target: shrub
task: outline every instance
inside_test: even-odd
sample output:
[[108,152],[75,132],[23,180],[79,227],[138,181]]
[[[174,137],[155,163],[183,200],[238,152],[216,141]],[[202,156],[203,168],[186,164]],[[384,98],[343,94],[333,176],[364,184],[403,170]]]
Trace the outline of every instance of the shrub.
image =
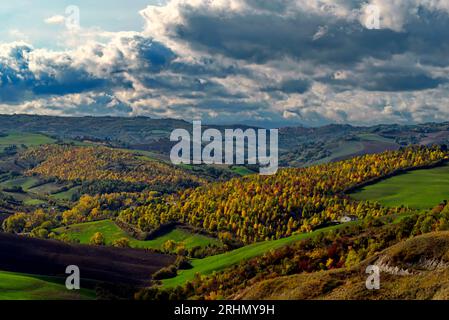
[[185,270],[190,269],[192,268],[192,264],[191,266],[189,259],[184,256],[178,256],[178,257],[175,262],[175,266],[180,270]]
[[161,269],[155,273],[153,274],[152,279],[155,280],[159,280],[172,278],[176,276],[177,274],[177,269],[175,265],[172,265]]
[[22,213],[17,213],[5,219],[2,225],[3,230],[8,233],[19,233],[23,232],[26,224],[26,214]]
[[102,233],[98,232],[92,236],[90,240],[90,244],[94,245],[101,246],[105,245],[105,239]]
[[111,244],[115,247],[124,248],[129,248],[130,246],[130,240],[127,238],[121,238],[116,240]]

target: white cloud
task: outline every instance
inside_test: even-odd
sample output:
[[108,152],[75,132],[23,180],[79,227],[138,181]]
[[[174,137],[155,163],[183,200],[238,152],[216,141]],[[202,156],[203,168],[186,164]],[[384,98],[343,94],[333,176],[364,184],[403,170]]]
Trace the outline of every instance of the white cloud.
[[61,25],[65,24],[66,18],[64,16],[60,15],[55,15],[45,19],[44,21],[46,24],[57,25]]
[[[65,50],[36,49],[24,42],[0,45],[0,112],[18,112],[46,114],[97,114],[142,115],[191,119],[201,117],[215,121],[267,120],[291,123],[320,124],[330,122],[369,124],[385,122],[413,122],[449,119],[449,88],[447,84],[449,65],[444,38],[437,42],[431,30],[422,29],[418,35],[407,29],[410,22],[421,19],[418,6],[445,14],[449,8],[443,1],[417,0],[391,2],[386,0],[355,1],[351,0],[280,0],[276,1],[236,0],[173,0],[162,6],[150,6],[140,12],[146,22],[143,32],[106,32],[96,29],[82,29],[75,34],[61,33],[61,38],[71,45]],[[382,29],[372,33],[361,25],[365,3],[381,6]],[[51,24],[63,24],[64,16],[55,16],[45,20]]]
[[317,31],[313,36],[312,40],[315,41],[323,37],[327,34],[328,30],[328,27],[326,26],[320,26]]

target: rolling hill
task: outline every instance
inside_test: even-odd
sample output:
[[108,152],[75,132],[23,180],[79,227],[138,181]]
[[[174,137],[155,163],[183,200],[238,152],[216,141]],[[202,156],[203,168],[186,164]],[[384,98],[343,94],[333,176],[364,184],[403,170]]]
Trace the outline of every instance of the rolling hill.
[[141,286],[147,285],[151,278],[151,274],[176,261],[174,256],[150,253],[143,250],[75,245],[71,245],[56,241],[36,239],[8,234],[0,233],[0,270],[43,276],[65,277],[66,266],[76,265],[80,268],[82,281],[92,281]]
[[[224,279],[237,269],[240,273],[233,279],[245,283],[243,265],[255,272],[249,291],[233,291],[231,298],[327,298],[340,297],[377,298],[363,295],[355,283],[365,276],[358,270],[373,256],[379,257],[380,249],[395,263],[407,262],[407,257],[392,253],[405,251],[394,246],[389,233],[380,232],[377,238],[365,236],[373,223],[389,224],[392,214],[407,218],[416,209],[429,209],[446,199],[447,166],[440,166],[448,159],[447,147],[402,147],[411,143],[417,144],[446,143],[448,125],[380,126],[365,128],[335,125],[318,128],[281,128],[281,160],[284,165],[305,168],[283,168],[275,176],[265,177],[251,174],[254,168],[232,167],[223,169],[186,166],[173,166],[166,161],[167,135],[175,125],[190,129],[190,123],[174,120],[157,120],[145,118],[130,118],[119,125],[122,119],[106,118],[77,118],[85,127],[76,129],[73,120],[39,116],[34,124],[25,125],[26,116],[11,116],[18,127],[26,127],[22,134],[10,133],[1,136],[0,181],[3,196],[21,202],[16,207],[12,201],[10,210],[25,212],[24,226],[19,232],[49,238],[52,231],[87,245],[95,232],[102,232],[108,245],[119,238],[127,238],[132,246],[141,250],[86,246],[0,234],[0,270],[13,271],[21,274],[0,273],[6,283],[35,283],[36,293],[29,288],[23,298],[53,297],[59,285],[42,276],[63,277],[61,269],[67,263],[80,263],[86,278],[136,286],[148,286],[152,274],[161,269],[171,269],[176,256],[150,254],[143,249],[161,249],[166,240],[173,240],[188,248],[234,242],[241,248],[225,252],[231,245],[223,250],[203,252],[200,259],[190,259],[191,269],[180,270],[171,278],[162,280],[157,290],[173,290],[190,282],[199,288],[207,288],[223,275]],[[214,235],[217,239],[176,228],[152,240],[138,240],[116,226],[115,219],[135,231],[147,235],[170,223],[185,224]],[[416,225],[409,233],[410,237],[436,230],[445,230],[445,216],[431,217],[427,212],[424,218],[413,218]],[[377,296],[413,298],[408,280],[392,280],[391,291]],[[415,297],[444,297],[446,290],[435,290],[432,276],[429,272],[413,279],[434,293]],[[302,243],[315,243],[324,237],[326,246],[303,251]],[[215,170],[232,173],[229,178],[218,179]],[[217,290],[211,290],[202,297],[221,298]],[[342,217],[358,220],[348,224],[339,224]],[[105,131],[92,128],[104,119]],[[346,226],[354,226],[353,234],[345,234]],[[431,244],[445,249],[444,240],[440,246],[438,241]],[[79,213],[80,222],[69,213]],[[347,196],[346,191],[363,188]],[[38,207],[45,211],[45,216],[39,215]],[[358,242],[343,242],[356,237]],[[68,127],[62,128],[57,121],[65,123]],[[386,216],[382,223],[376,219]],[[394,235],[400,234],[401,229],[395,230]],[[4,209],[8,203],[4,197]],[[84,193],[91,195],[79,198]]]
[[372,155],[367,155],[344,161],[300,169],[281,169],[277,174],[268,177],[255,175],[219,183],[210,184],[166,198],[163,203],[154,203],[124,210],[119,214],[119,220],[138,227],[145,232],[167,222],[177,221],[218,233],[223,238],[235,238],[247,245],[258,241],[279,239],[288,236],[297,231],[309,231],[339,219],[344,215],[350,215],[360,218],[385,215],[396,211],[373,203],[352,201],[343,193],[347,190],[380,178],[418,167],[432,166],[445,160],[449,156],[439,148],[412,147],[399,151],[393,151]]
[[[431,299],[444,300],[449,299],[449,232],[438,232],[424,235],[404,241],[385,250],[373,257],[350,269],[341,269],[280,277],[260,282],[240,292],[233,297],[237,299],[259,300],[282,299],[288,300],[309,299],[353,300],[378,299],[394,300],[399,299],[418,300],[427,300]],[[381,285],[380,290],[366,290],[365,283],[367,276],[364,272],[368,264],[380,265],[381,273]]]
[[190,186],[198,186],[202,181],[197,177],[175,167],[158,161],[143,160],[128,152],[104,147],[79,147],[59,145],[48,145],[35,149],[30,149],[21,155],[21,160],[24,161],[31,159],[38,162],[37,166],[28,171],[27,174],[31,175],[35,174],[41,176],[50,178],[55,177],[61,180],[70,181],[76,180],[83,181],[93,181],[97,180],[104,181],[121,181],[131,183],[144,183],[150,186],[156,187],[156,186],[175,189],[183,185]]
[[[395,150],[401,147],[414,144],[428,145],[435,144],[449,144],[449,123],[428,123],[413,125],[380,125],[369,127],[359,127],[347,125],[329,125],[309,128],[300,126],[280,128],[279,136],[280,166],[299,167],[346,159],[359,155],[382,152],[388,150]],[[189,130],[193,129],[189,122],[171,119],[153,119],[146,117],[131,117],[127,118],[111,117],[66,117],[23,115],[0,115],[0,127],[2,132],[14,132],[38,134],[44,134],[62,141],[75,140],[81,143],[95,143],[124,148],[141,150],[150,152],[157,158],[167,159],[173,143],[169,141],[171,131],[178,128]],[[215,128],[222,131],[226,126],[204,125],[204,129]],[[228,127],[248,128],[248,126],[233,125]]]
[[435,168],[410,171],[364,187],[355,191],[350,194],[355,200],[376,201],[385,206],[392,207],[405,206],[416,209],[427,209],[431,208],[445,200],[449,199],[449,164]]
[[119,227],[112,220],[103,220],[99,221],[71,225],[64,227],[62,227],[52,230],[59,235],[63,234],[68,237],[69,240],[77,241],[81,244],[89,244],[91,239],[96,232],[100,232],[104,235],[106,245],[112,245],[116,240],[124,238],[128,239],[130,242],[130,247],[142,249],[153,249],[162,250],[165,242],[171,240],[187,249],[190,249],[195,247],[218,246],[222,246],[222,243],[218,240],[214,238],[199,234],[196,234],[184,228],[178,227],[173,228],[153,239],[149,240],[137,240],[129,235]]
[[30,275],[13,273],[0,271],[0,300],[91,300],[95,299],[96,294],[92,290],[84,289],[78,292],[68,291],[63,283],[62,279],[51,277],[42,277]]

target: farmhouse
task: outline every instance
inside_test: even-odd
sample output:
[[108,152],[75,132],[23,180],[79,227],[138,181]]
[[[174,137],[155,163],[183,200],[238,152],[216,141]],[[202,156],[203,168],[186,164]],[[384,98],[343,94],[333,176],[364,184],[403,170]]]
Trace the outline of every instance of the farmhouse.
[[345,215],[341,217],[338,222],[341,223],[347,223],[352,221],[356,221],[357,219],[357,217],[352,215]]

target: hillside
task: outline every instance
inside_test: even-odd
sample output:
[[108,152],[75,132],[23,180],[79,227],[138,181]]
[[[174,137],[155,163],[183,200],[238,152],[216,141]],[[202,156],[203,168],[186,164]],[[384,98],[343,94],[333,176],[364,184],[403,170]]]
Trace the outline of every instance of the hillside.
[[[178,299],[312,299],[337,298],[361,299],[390,298],[401,295],[407,299],[422,298],[432,290],[436,293],[438,289],[432,272],[447,271],[448,266],[447,259],[449,245],[449,205],[441,204],[430,211],[418,213],[410,212],[398,215],[365,219],[318,230],[314,232],[274,241],[262,242],[236,250],[217,257],[210,257],[193,262],[194,269],[180,271],[178,277],[162,281],[164,286],[141,290],[137,296],[140,300],[154,297],[155,292],[161,291]],[[366,275],[365,270],[367,266],[377,264],[381,269],[381,289],[374,294],[365,288]],[[218,268],[218,263],[225,263],[227,257],[237,256],[240,252],[240,259],[222,269]],[[422,288],[433,287],[428,293],[425,289],[422,293],[412,289],[415,278],[422,282]],[[214,265],[218,271],[208,270],[208,265]],[[385,287],[390,291],[381,290]]]
[[115,248],[75,245],[71,245],[56,241],[36,239],[26,237],[0,233],[0,270],[39,275],[65,277],[65,268],[70,265],[76,265],[83,271],[82,280],[88,280],[142,286],[149,283],[151,274],[174,262],[175,256],[151,253],[142,250],[123,248]]
[[102,220],[98,221],[78,224],[73,224],[65,227],[61,227],[53,230],[57,235],[65,237],[71,241],[78,242],[81,244],[89,244],[91,239],[95,233],[100,232],[104,236],[106,245],[113,245],[115,241],[125,238],[129,240],[129,246],[133,248],[146,249],[152,249],[163,250],[164,244],[168,241],[173,241],[175,245],[174,252],[177,246],[181,246],[187,250],[197,247],[218,246],[222,245],[217,239],[189,231],[187,228],[175,227],[169,229],[154,239],[148,240],[139,240],[134,238],[129,235],[111,220]]
[[[234,298],[254,300],[265,299],[358,299],[418,299],[422,300],[435,299],[449,299],[449,232],[438,232],[424,235],[404,241],[385,250],[374,257],[348,270],[341,269],[281,277],[260,282],[246,289],[234,296]],[[365,283],[367,276],[364,272],[367,265],[372,263],[381,267],[381,289],[372,291],[366,290]]]
[[349,195],[353,198],[360,201],[376,201],[386,207],[392,207],[405,206],[415,209],[429,209],[449,198],[449,164],[445,165],[421,170],[412,170],[386,179],[377,183],[365,186],[354,191]]
[[401,209],[386,209],[375,203],[353,201],[342,193],[361,184],[412,168],[433,165],[447,159],[447,154],[439,148],[414,147],[402,150],[358,157],[345,161],[310,167],[303,169],[282,169],[275,175],[267,177],[255,175],[219,183],[210,184],[166,198],[164,203],[157,202],[122,211],[119,217],[121,221],[137,226],[145,232],[171,221],[178,221],[213,232],[218,232],[222,238],[236,238],[246,244],[264,240],[277,239],[288,236],[297,231],[309,231],[339,219],[344,215],[352,215],[359,218],[381,216]]
[[91,300],[95,299],[95,292],[83,289],[81,292],[71,292],[67,290],[61,279],[49,277],[38,277],[30,275],[13,273],[0,271],[0,300]]
[[149,188],[156,190],[174,190],[187,187],[195,187],[205,181],[181,169],[159,161],[140,158],[130,152],[104,147],[80,147],[65,145],[47,145],[39,148],[30,149],[20,155],[19,160],[28,163],[33,163],[37,165],[25,173],[29,175],[37,175],[46,178],[55,178],[66,181],[118,181],[133,184],[144,184]]
[[[59,255],[57,260],[66,262],[72,255],[91,265],[89,279],[131,284],[138,287],[144,284],[156,285],[135,294],[138,299],[152,297],[152,292],[170,292],[170,297],[189,298],[246,298],[243,287],[254,287],[251,293],[265,292],[264,281],[282,281],[286,277],[310,275],[311,283],[304,281],[305,285],[310,286],[324,279],[323,290],[306,298],[325,297],[346,282],[340,272],[352,270],[349,279],[363,277],[356,268],[382,251],[408,238],[433,231],[446,230],[449,225],[446,204],[420,215],[404,205],[403,199],[395,206],[387,207],[378,202],[379,197],[372,197],[369,201],[353,199],[346,192],[380,184],[400,176],[440,170],[448,159],[447,147],[441,146],[426,147],[415,146],[302,168],[283,168],[274,176],[253,175],[213,182],[187,168],[173,166],[136,151],[96,145],[75,145],[50,142],[22,148],[11,160],[22,170],[15,173],[5,172],[0,183],[5,194],[23,198],[23,204],[29,206],[29,210],[21,210],[7,218],[3,224],[4,231],[50,240],[19,237],[4,240],[8,248],[1,251],[4,258],[0,270],[55,276],[61,275],[58,264],[48,262],[48,256]],[[294,289],[278,284],[286,292],[276,291],[269,298],[293,296]],[[128,275],[110,267],[111,260],[118,267],[123,259],[127,260]],[[155,249],[181,256],[160,255],[160,259],[142,249]],[[34,195],[44,204],[33,205],[25,197]],[[81,246],[73,243],[91,244],[97,235],[103,239],[94,246]],[[72,193],[72,201],[59,201],[63,193]],[[25,269],[21,256],[35,262]],[[443,199],[429,199],[429,208]],[[355,221],[344,224],[339,220],[344,217]],[[17,258],[11,250],[24,253]],[[151,273],[159,275],[150,283]],[[431,187],[431,177],[425,185]],[[137,249],[116,248],[123,246]],[[140,263],[145,260],[145,268]]]
[[[280,166],[299,167],[347,159],[359,155],[377,153],[389,150],[396,150],[401,147],[416,144],[426,145],[437,144],[449,144],[449,123],[429,123],[413,125],[380,125],[369,127],[360,127],[336,124],[309,128],[303,126],[280,128],[279,139]],[[68,140],[76,140],[80,142],[95,142],[117,147],[150,151],[157,157],[167,160],[173,143],[169,141],[170,134],[174,129],[181,128],[191,131],[192,127],[190,123],[185,121],[172,119],[154,119],[146,117],[66,117],[23,115],[0,115],[0,127],[2,132],[42,133],[63,141]],[[204,125],[204,129],[215,128],[222,131],[226,126]],[[234,125],[229,127],[249,128],[248,126]]]

